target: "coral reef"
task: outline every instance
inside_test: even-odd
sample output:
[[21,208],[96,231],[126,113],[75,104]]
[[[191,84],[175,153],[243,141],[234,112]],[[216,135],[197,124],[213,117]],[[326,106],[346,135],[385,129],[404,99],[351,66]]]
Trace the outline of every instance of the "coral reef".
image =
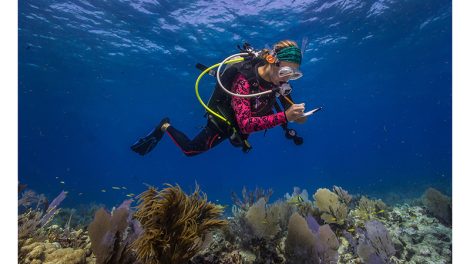
[[227,221],[219,219],[223,211],[221,207],[208,202],[205,194],[200,196],[198,186],[192,195],[186,195],[179,186],[174,186],[168,185],[168,187],[160,191],[152,187],[138,196],[139,202],[138,209],[134,216],[141,224],[143,228],[143,233],[132,243],[132,247],[136,252],[138,260],[144,263],[169,263],[182,264],[188,262],[201,248],[204,236],[210,231],[225,226]]
[[88,230],[91,242],[91,248],[96,258],[96,264],[118,263],[122,264],[135,262],[135,256],[130,249],[130,244],[140,235],[141,230],[137,223],[132,222],[129,207],[132,200],[128,200],[123,202],[120,206],[111,213],[109,213],[103,208],[96,212],[94,221],[88,226]]
[[433,188],[428,188],[425,192],[422,197],[422,201],[424,205],[428,210],[429,212],[443,223],[447,225],[452,225],[452,214],[451,199],[437,190]]
[[30,209],[22,214],[18,216],[18,235],[19,245],[21,246],[22,242],[26,239],[30,238],[34,238],[44,236],[40,225],[40,221],[42,216],[42,212]]
[[406,263],[451,263],[452,255],[452,229],[444,225],[436,218],[427,214],[425,209],[419,206],[413,206],[406,204],[395,206],[390,212],[388,219],[384,223],[389,231],[395,247],[397,251],[396,257]]
[[75,229],[83,229],[87,227],[93,220],[96,212],[100,209],[106,207],[102,204],[91,203],[89,204],[81,204],[76,208],[61,208],[61,209],[51,222],[51,224]]
[[321,213],[321,217],[324,221],[328,223],[332,223],[340,225],[343,225],[348,215],[348,206],[340,200],[339,196],[335,193],[327,189],[322,188],[318,189],[314,195],[315,201],[315,205],[320,209]]
[[[249,207],[246,211],[241,209],[237,210],[233,209],[234,214],[233,218],[230,218],[229,227],[225,233],[225,238],[238,247],[243,256],[249,256],[253,255],[255,257],[252,263],[266,263],[262,261],[268,260],[272,263],[284,263],[285,261],[279,246],[284,238],[284,233],[286,232],[290,217],[295,210],[295,206],[287,202],[277,201],[270,205],[266,204],[265,198],[260,198],[256,203]],[[238,208],[235,204],[233,208]],[[246,253],[251,251],[251,254]]]
[[52,225],[48,230],[47,238],[49,242],[55,242],[59,244],[63,248],[84,248],[89,249],[89,244],[91,247],[88,231],[81,229],[75,230],[67,227],[63,228],[57,225]]
[[66,192],[62,191],[53,201],[53,202],[46,207],[47,201],[44,195],[36,195],[34,191],[26,190],[19,200],[18,205],[20,207],[19,212],[24,211],[18,215],[18,244],[20,248],[26,239],[31,238],[38,240],[36,241],[44,240],[46,235],[45,228],[53,218],[59,211],[59,206],[66,196]]
[[302,191],[300,187],[294,187],[293,193],[291,194],[286,193],[284,196],[284,197],[287,201],[291,201],[293,199],[297,197],[299,197],[304,201],[308,202],[309,200],[309,198],[308,191],[304,189]]
[[66,196],[66,192],[61,192],[49,205],[44,195],[38,195],[33,191],[29,190],[25,190],[19,200],[18,233],[18,262],[22,264],[38,264],[43,263],[52,264],[67,263],[74,264],[95,263],[91,255],[89,240],[87,234],[81,230],[65,230],[55,225],[50,226],[49,224],[53,218],[59,211],[59,206]]
[[232,198],[233,204],[237,206],[243,210],[246,210],[256,202],[260,200],[258,199],[264,198],[266,202],[268,202],[271,195],[272,195],[273,191],[272,189],[264,190],[260,188],[255,188],[255,190],[254,191],[250,191],[245,187],[243,187],[242,192],[242,198],[240,199],[236,193],[232,191]]
[[20,255],[25,256],[21,259],[20,263],[29,264],[38,264],[42,263],[47,264],[88,264],[95,263],[93,259],[89,257],[91,252],[87,253],[86,249],[61,248],[57,243],[41,242],[32,242],[32,239],[28,239],[25,243],[23,247],[20,248],[19,253]]
[[387,211],[387,207],[385,203],[380,199],[374,200],[375,199],[370,199],[362,195],[357,204],[356,208],[351,211],[351,215],[356,218],[356,226],[364,227],[366,221],[373,220],[380,220],[386,218]]
[[[299,196],[308,192],[297,187],[292,195],[284,195],[285,199],[269,204],[262,198],[245,210],[240,209],[236,206],[232,207],[233,217],[229,217],[229,227],[218,234],[207,250],[193,258],[192,263],[241,263],[258,263],[451,263],[451,230],[440,223],[438,219],[426,214],[424,207],[413,207],[406,205],[387,206],[382,200],[350,195],[347,191],[339,187],[333,187],[333,191],[322,189],[317,190],[318,199],[315,195],[316,204],[307,199],[292,203]],[[340,225],[335,221],[328,225],[329,217],[319,217],[326,212],[331,212],[331,218],[337,210],[327,209],[319,200],[331,205],[341,204],[344,224]],[[268,222],[277,229],[276,235],[260,236],[267,228],[258,227],[254,230],[253,225],[261,225]],[[316,215],[310,214],[304,215],[300,213],[303,206],[311,206],[313,212],[321,212]],[[282,208],[282,214],[268,214],[273,207]],[[233,260],[227,256],[240,256]],[[288,218],[288,225],[282,224]],[[249,221],[246,212],[250,212]]]
[[349,206],[351,202],[353,197],[345,190],[342,188],[337,186],[333,186],[333,191],[338,197],[341,202],[347,206]]
[[272,238],[280,231],[280,227],[278,222],[279,216],[279,210],[274,209],[278,207],[272,207],[266,208],[266,202],[264,198],[260,198],[254,205],[249,208],[246,214],[246,218],[248,223],[254,232],[255,236],[261,238]]
[[60,210],[59,206],[60,204],[66,197],[67,192],[63,191],[49,204],[49,205],[46,211],[42,217],[40,221],[40,225],[43,226],[47,225],[52,219]]
[[[318,207],[314,207],[314,205],[313,201],[310,201],[309,198],[308,191],[304,189],[301,192],[301,188],[297,187],[294,187],[294,190],[292,194],[285,193],[284,198],[286,199],[286,203],[295,206],[297,211],[303,216],[306,217],[309,215],[313,215],[319,218],[320,218],[321,213]],[[287,222],[289,218],[287,216]]]
[[24,190],[23,188],[24,192],[20,191],[21,197],[18,201],[19,212],[20,211],[25,208],[32,208],[36,210],[42,211],[46,210],[48,206],[48,202],[46,197],[42,194],[37,194],[32,190]]
[[[160,191],[152,187],[138,196],[137,212],[131,209],[132,200],[127,200],[109,212],[103,208],[96,211],[93,221],[84,230],[77,224],[73,224],[73,215],[80,214],[72,209],[64,211],[61,219],[56,220],[59,205],[65,194],[61,194],[49,205],[45,196],[26,190],[20,198],[18,225],[19,246],[18,263],[81,263],[115,263],[238,264],[341,263],[450,263],[452,259],[452,230],[450,226],[451,199],[430,188],[418,199],[407,198],[408,204],[400,202],[390,207],[381,200],[361,195],[351,195],[341,187],[333,186],[332,191],[324,188],[316,190],[313,201],[309,199],[307,190],[296,187],[292,194],[286,194],[283,199],[268,203],[273,190],[242,191],[242,200],[235,198],[231,216],[221,219],[224,207],[208,202],[205,194],[200,195],[199,188],[189,195],[185,194],[179,186],[168,186]],[[91,210],[83,210],[87,216]]]
[[369,221],[365,223],[365,233],[361,237],[358,244],[357,249],[357,253],[362,260],[366,263],[389,263],[396,252],[391,239],[387,230],[381,222],[373,220],[375,221]]
[[232,243],[226,240],[227,238],[226,230],[215,230],[205,238],[206,244],[197,255],[190,260],[189,264],[210,264],[214,263],[227,264],[232,264],[253,263],[257,257],[253,253],[237,248],[235,243]]
[[291,217],[289,223],[287,235],[285,243],[285,248],[287,259],[286,263],[306,264],[309,263],[336,263],[338,259],[338,253],[339,243],[334,233],[328,225],[319,226],[313,218],[309,218],[310,226],[304,218],[297,213],[294,213]]

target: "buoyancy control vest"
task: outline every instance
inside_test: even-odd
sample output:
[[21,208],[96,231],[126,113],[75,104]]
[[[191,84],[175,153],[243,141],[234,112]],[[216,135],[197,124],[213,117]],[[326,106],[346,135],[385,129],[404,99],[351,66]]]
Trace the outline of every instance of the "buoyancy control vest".
[[[234,81],[238,74],[242,74],[248,81],[250,86],[250,94],[256,93],[273,88],[271,87],[261,87],[259,77],[257,73],[258,67],[264,66],[265,60],[258,57],[253,58],[249,57],[244,61],[237,63],[231,65],[225,69],[221,76],[221,82],[226,87],[232,88]],[[235,116],[235,112],[231,105],[232,95],[227,94],[217,82],[208,103],[208,107],[214,110],[226,118],[236,129],[240,137],[244,140],[248,139],[248,135],[241,133]],[[276,103],[276,96],[274,92],[269,94],[253,98],[250,98],[250,106],[254,117],[255,116],[262,116],[273,113],[273,109]],[[227,124],[218,118],[213,116],[209,113],[207,113],[209,119],[214,122],[220,130],[230,133],[231,129]],[[234,141],[231,136],[231,144],[238,145]]]
[[[219,118],[206,111],[207,118],[216,126],[219,131],[229,137],[231,144],[237,147],[241,147],[245,153],[251,150],[251,145],[247,142],[248,135],[241,133],[235,116],[235,112],[231,105],[232,96],[226,93],[217,82],[207,105],[211,109],[224,117],[230,122],[231,126]],[[266,63],[265,59],[259,57],[247,56],[244,61],[232,64],[224,70],[220,77],[222,83],[226,88],[231,89],[236,76],[241,73],[248,81],[250,86],[250,94],[256,93],[273,88],[273,85],[268,84],[258,76],[257,69]],[[278,112],[284,111],[286,107],[281,99],[284,110],[280,107],[276,100],[276,93],[269,93],[269,94],[257,97],[250,98],[250,106],[254,116],[262,116],[274,113],[273,108]],[[303,140],[296,135],[292,136],[289,134],[296,133],[294,129],[289,129],[285,123],[280,126],[286,131],[286,137],[289,139],[299,139],[302,141],[295,141],[296,145],[302,144]],[[199,63],[195,66],[201,70],[205,70],[207,67]],[[264,83],[264,87],[260,87],[260,82]],[[215,76],[215,71],[209,74]],[[286,96],[290,99],[290,96]]]

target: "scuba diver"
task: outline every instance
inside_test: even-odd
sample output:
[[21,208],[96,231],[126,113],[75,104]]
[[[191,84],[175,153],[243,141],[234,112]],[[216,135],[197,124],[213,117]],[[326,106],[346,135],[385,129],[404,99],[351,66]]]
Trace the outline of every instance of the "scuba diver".
[[[159,124],[146,136],[140,139],[131,146],[132,150],[141,155],[145,155],[153,149],[166,133],[182,151],[187,156],[194,156],[213,148],[228,138],[233,146],[240,147],[246,153],[252,148],[247,140],[250,133],[269,129],[279,125],[285,130],[285,135],[288,139],[292,139],[297,146],[303,144],[303,139],[297,135],[296,131],[287,127],[288,122],[304,123],[309,115],[321,109],[320,107],[304,114],[305,104],[295,104],[292,100],[290,93],[292,88],[288,82],[302,77],[299,67],[302,60],[302,53],[296,42],[288,40],[284,40],[275,44],[272,49],[255,50],[246,42],[242,48],[238,47],[243,52],[228,57],[221,63],[208,67],[201,64],[195,66],[203,72],[196,81],[196,93],[201,104],[206,108],[207,124],[192,140],[172,125],[168,117],[163,118]],[[217,78],[216,86],[207,105],[206,106],[199,96],[198,89],[199,80],[206,73]],[[282,109],[279,104],[276,99],[282,104]],[[222,74],[220,70],[225,66]],[[217,71],[212,70],[218,66]]]

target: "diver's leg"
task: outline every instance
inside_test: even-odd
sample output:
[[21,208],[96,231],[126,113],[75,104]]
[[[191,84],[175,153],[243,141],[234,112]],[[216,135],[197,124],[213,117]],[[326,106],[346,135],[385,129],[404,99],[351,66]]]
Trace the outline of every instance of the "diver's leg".
[[220,143],[228,137],[221,134],[217,129],[212,126],[208,124],[200,132],[194,139],[190,140],[186,135],[175,128],[172,125],[166,126],[166,132],[175,143],[183,152],[187,156],[194,156],[204,152],[214,147]]

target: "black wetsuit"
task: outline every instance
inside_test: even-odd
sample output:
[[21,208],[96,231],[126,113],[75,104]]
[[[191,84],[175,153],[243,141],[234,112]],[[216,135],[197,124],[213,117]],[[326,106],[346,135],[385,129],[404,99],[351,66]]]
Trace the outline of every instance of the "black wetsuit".
[[228,135],[218,129],[213,122],[208,119],[206,126],[191,140],[182,132],[178,130],[172,125],[169,126],[166,131],[167,133],[177,146],[181,147],[180,148],[186,156],[194,156],[198,154],[202,153],[214,147],[229,137]]
[[[228,101],[229,108],[235,106],[235,115],[231,122],[236,124],[238,129],[241,122],[237,122],[243,118],[245,123],[241,130],[246,132],[242,136],[247,140],[248,134],[254,131],[258,131],[267,129],[281,124],[285,129],[287,126],[287,120],[284,112],[276,103],[276,98],[273,92],[272,94],[265,96],[247,99],[232,99],[231,105]],[[216,146],[231,136],[230,129],[226,124],[210,114],[208,114],[208,122],[201,132],[191,140],[182,132],[178,130],[171,124],[166,131],[174,142],[183,152],[187,156],[194,156],[204,152]],[[236,87],[241,87],[247,80],[244,76],[240,74],[238,80],[236,77],[231,86],[235,92],[241,92],[250,93],[247,89],[241,90]],[[273,89],[273,84],[268,82],[256,75],[259,87],[262,90]],[[286,99],[281,96],[279,98],[285,110],[290,106]],[[230,142],[237,147],[243,147],[231,139]],[[251,117],[245,119],[248,111]],[[275,108],[278,113],[274,113],[273,108]]]

